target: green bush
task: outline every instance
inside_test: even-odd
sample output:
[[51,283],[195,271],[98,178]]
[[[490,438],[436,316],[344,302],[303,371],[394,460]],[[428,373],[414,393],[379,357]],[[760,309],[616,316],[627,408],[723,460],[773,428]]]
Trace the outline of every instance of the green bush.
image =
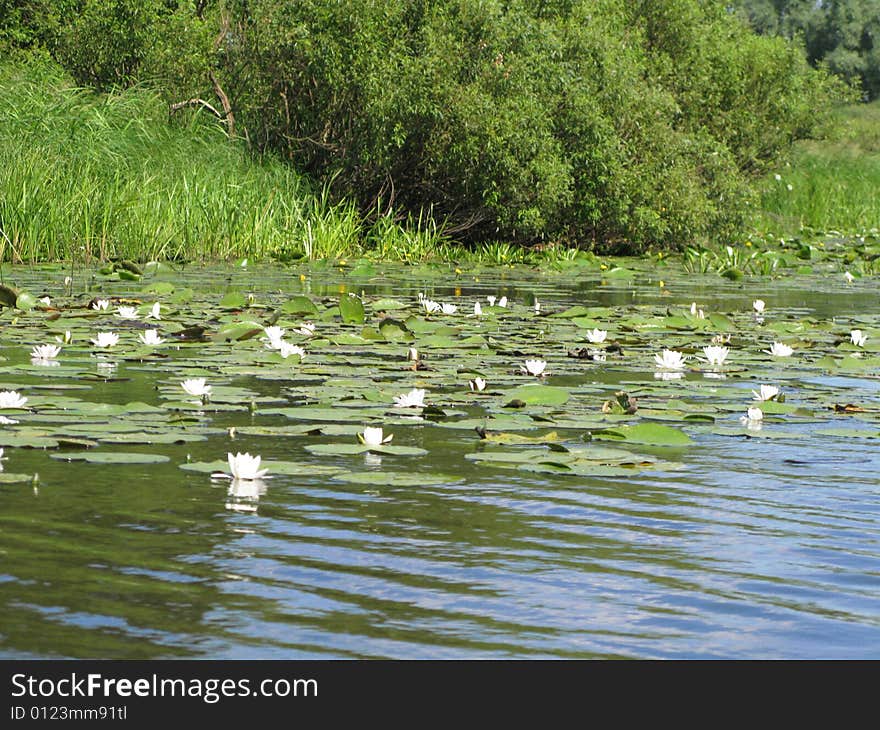
[[336,198],[352,200],[367,216],[420,218],[428,212],[459,237],[468,240],[556,241],[628,251],[732,235],[750,215],[756,179],[787,152],[794,140],[814,134],[823,112],[843,92],[824,72],[811,70],[796,47],[781,39],[756,36],[720,2],[701,0],[510,0],[297,0],[232,0],[198,3],[120,0],[81,0],[84,9],[72,27],[57,34],[55,53],[79,78],[105,84],[137,77],[158,84],[170,102],[227,95],[239,131],[259,150],[271,150],[330,185]]

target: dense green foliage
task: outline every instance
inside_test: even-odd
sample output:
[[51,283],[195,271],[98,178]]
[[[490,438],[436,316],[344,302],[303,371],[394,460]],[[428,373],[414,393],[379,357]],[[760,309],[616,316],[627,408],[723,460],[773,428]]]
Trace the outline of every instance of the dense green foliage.
[[825,62],[834,73],[860,85],[866,97],[872,100],[880,95],[880,2],[875,0],[766,0],[737,0],[736,4],[757,32],[803,40],[809,58],[812,63]]
[[274,152],[330,185],[336,200],[351,200],[368,217],[431,216],[460,237],[472,240],[555,241],[625,250],[734,235],[749,217],[757,179],[783,157],[794,140],[812,135],[839,89],[827,75],[809,68],[797,46],[781,38],[756,36],[723,3],[700,0],[555,0],[439,0],[430,3],[416,0],[233,0],[193,3],[170,0],[65,0],[69,23],[56,23],[44,0],[0,1],[0,14],[26,5],[33,12],[13,18],[33,31],[5,42],[46,48],[81,82],[104,88],[148,80],[171,102],[208,101],[229,130],[247,138],[255,150]]

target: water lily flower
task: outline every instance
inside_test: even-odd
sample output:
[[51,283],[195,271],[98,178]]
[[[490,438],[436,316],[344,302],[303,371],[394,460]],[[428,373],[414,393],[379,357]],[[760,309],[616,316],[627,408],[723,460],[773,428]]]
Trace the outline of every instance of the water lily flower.
[[61,346],[50,344],[34,346],[31,352],[31,357],[36,360],[52,360],[57,357],[61,350]]
[[525,361],[524,365],[520,367],[520,371],[525,374],[529,374],[538,377],[542,377],[546,374],[545,369],[547,364],[545,361],[536,359],[530,359]]
[[155,302],[152,306],[150,310],[145,316],[146,319],[152,319],[161,320],[161,306],[159,302]]
[[413,361],[419,361],[420,357],[417,348],[411,346],[408,350],[408,360]]
[[56,336],[55,338],[56,342],[63,344],[70,344],[72,341],[72,335],[70,331],[66,330],[63,336]]
[[850,332],[852,344],[858,347],[864,347],[867,339],[867,335],[863,333],[860,329],[855,329]]
[[765,309],[765,302],[760,299],[755,299],[752,304],[754,311],[759,315],[763,313]]
[[455,314],[457,310],[457,306],[453,304],[444,303],[440,305],[442,313],[448,315]]
[[91,341],[96,347],[103,348],[107,348],[115,346],[119,340],[119,335],[113,332],[100,332],[96,337],[91,339]]
[[0,409],[15,408],[23,408],[28,399],[16,391],[8,390],[6,391],[0,391]]
[[110,303],[109,300],[99,299],[92,303],[92,308],[97,311],[106,311],[108,308]]
[[294,329],[293,332],[305,336],[310,337],[314,335],[316,330],[315,324],[311,323],[303,323],[299,327]]
[[474,308],[473,315],[477,317],[481,316],[482,314],[482,308],[480,302],[479,303],[478,301],[474,303]]
[[136,307],[131,306],[119,306],[117,309],[117,314],[121,319],[128,320],[134,320],[138,319],[138,315]]
[[50,307],[51,305],[51,301],[50,297],[46,296],[42,297],[37,300],[38,301],[46,307]]
[[662,354],[655,354],[654,357],[655,362],[658,367],[669,370],[684,370],[686,357],[680,352],[667,349],[664,349]]
[[9,458],[4,456],[4,449],[0,447],[0,471],[3,471],[3,468],[2,461],[9,460],[7,459]]
[[15,419],[12,419],[2,415],[0,415],[0,424],[5,425],[14,425],[19,423],[19,421]]
[[763,411],[757,407],[749,407],[746,415],[741,417],[741,422],[746,425],[753,426],[761,423],[763,419]]
[[775,357],[787,357],[792,355],[794,350],[789,346],[783,343],[774,342],[768,350],[763,351]]
[[496,297],[493,295],[487,295],[486,299],[489,303],[490,306],[494,306],[496,301]]
[[471,391],[477,392],[481,392],[486,389],[487,382],[482,378],[478,377],[469,381],[469,386]]
[[855,276],[848,270],[844,272],[844,277],[848,284],[852,284],[855,279]]
[[277,348],[281,357],[285,359],[291,355],[298,355],[302,361],[306,355],[305,350],[301,347],[284,341],[280,341]]
[[165,339],[160,337],[156,329],[148,329],[141,333],[139,337],[140,341],[145,345],[150,346],[154,346],[159,345],[165,342]]
[[271,349],[280,349],[280,343],[286,332],[282,327],[275,326],[264,327],[264,334],[267,336],[263,339],[267,341],[267,347]]
[[714,366],[719,367],[723,364],[729,352],[729,348],[719,346],[711,345],[703,348],[703,351],[709,364]]
[[407,393],[395,396],[393,397],[395,407],[402,408],[408,408],[415,407],[422,408],[425,406],[424,399],[426,392],[424,389],[415,388]]
[[193,378],[184,380],[180,384],[181,386],[187,394],[198,397],[202,397],[209,396],[213,387],[206,384],[206,378],[201,378]]
[[506,296],[502,296],[497,302],[499,307],[507,307],[508,301],[507,297]]
[[777,386],[761,384],[759,391],[752,391],[753,395],[753,400],[758,401],[768,401],[776,399],[780,392],[779,388]]
[[697,306],[696,302],[692,302],[690,307],[690,311],[691,315],[699,318],[700,319],[705,319],[705,315],[703,310]]
[[391,441],[393,437],[393,434],[389,434],[388,436],[383,438],[383,431],[382,427],[365,427],[363,432],[358,434],[358,438],[361,443],[370,447],[376,447]]
[[605,362],[607,359],[607,354],[603,350],[597,349],[590,349],[589,351],[590,359],[595,362]]
[[422,304],[427,314],[435,313],[442,310],[441,304],[433,300],[426,298],[422,299]]
[[228,452],[227,459],[232,478],[238,480],[245,481],[258,480],[263,478],[268,472],[268,468],[260,469],[261,456],[257,455],[252,457],[249,453],[238,453],[234,455]]
[[589,342],[593,344],[597,344],[602,343],[606,340],[607,336],[607,330],[599,330],[598,328],[594,328],[594,329],[586,333],[586,337]]
[[536,297],[535,299],[534,304],[534,310],[535,314],[539,314],[540,312],[540,304]]

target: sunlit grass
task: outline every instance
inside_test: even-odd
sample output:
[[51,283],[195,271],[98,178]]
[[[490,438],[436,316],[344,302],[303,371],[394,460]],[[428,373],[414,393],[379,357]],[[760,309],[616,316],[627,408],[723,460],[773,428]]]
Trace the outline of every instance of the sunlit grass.
[[409,230],[388,219],[369,226],[351,204],[333,204],[326,190],[313,191],[307,181],[290,167],[272,158],[253,159],[242,142],[231,142],[214,121],[192,114],[169,121],[167,105],[151,90],[139,89],[107,95],[73,87],[55,67],[41,64],[17,65],[0,65],[0,212],[0,260],[25,261],[133,259],[138,260],[306,259],[353,257],[371,249],[390,259],[421,260],[437,255],[443,237],[432,222],[416,221]]
[[843,108],[838,112],[839,127],[830,140],[802,143],[797,147],[791,163],[768,178],[762,202],[762,212],[757,221],[757,228],[787,234],[799,233],[804,230],[821,231],[835,230],[853,234],[880,225],[880,101],[867,105],[856,105]]

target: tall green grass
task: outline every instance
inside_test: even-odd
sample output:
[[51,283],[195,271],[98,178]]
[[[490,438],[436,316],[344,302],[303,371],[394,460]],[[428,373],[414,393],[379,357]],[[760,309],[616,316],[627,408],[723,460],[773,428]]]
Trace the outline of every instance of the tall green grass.
[[[0,236],[0,261],[106,260],[116,257],[138,260],[211,260],[241,258],[331,258],[360,255],[374,249],[389,257],[405,249],[410,256],[427,257],[438,251],[443,239],[438,230],[418,226],[408,230],[386,218],[368,226],[350,205],[331,203],[326,193],[315,193],[305,179],[277,159],[252,159],[242,141],[229,141],[216,123],[193,111],[170,120],[167,105],[151,90],[137,89],[107,95],[73,87],[55,65],[35,62],[0,65]],[[409,237],[419,242],[418,249],[399,244]]]
[[762,231],[795,234],[804,230],[823,231],[835,230],[852,234],[880,226],[880,101],[869,104],[861,104],[844,107],[837,111],[837,128],[829,140],[799,143],[789,165],[768,178],[762,200],[761,211],[756,224]]

